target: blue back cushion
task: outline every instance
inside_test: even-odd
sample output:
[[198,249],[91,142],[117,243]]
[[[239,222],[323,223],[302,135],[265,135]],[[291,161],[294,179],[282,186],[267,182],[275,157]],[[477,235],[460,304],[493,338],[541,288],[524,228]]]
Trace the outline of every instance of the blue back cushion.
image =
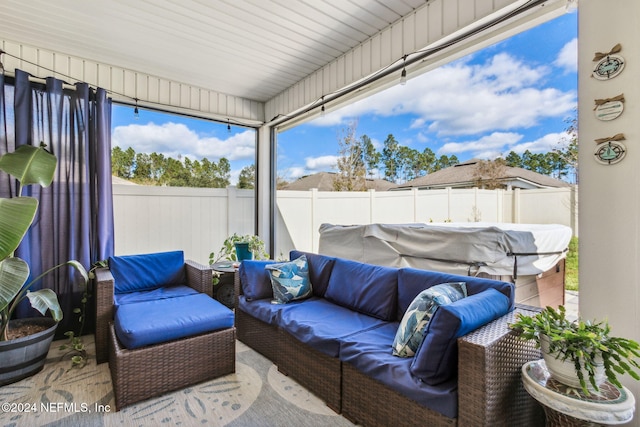
[[300,256],[305,255],[307,259],[309,270],[309,276],[314,295],[320,297],[324,297],[336,258],[328,256],[305,252],[294,250],[290,251],[290,259],[293,260],[298,259]]
[[243,260],[240,265],[239,272],[243,294],[248,301],[258,300],[273,297],[272,285],[269,273],[265,268],[266,265],[273,264],[277,261],[269,260]]
[[450,304],[441,306],[437,309],[427,327],[424,340],[418,350],[410,367],[411,373],[429,385],[437,385],[450,379],[457,373],[457,339],[502,316],[511,310],[510,299],[495,289],[490,288],[481,292],[456,301]]
[[377,266],[344,259],[336,258],[325,295],[325,298],[335,303],[362,313],[384,320],[395,320],[396,312],[398,273],[398,268]]
[[151,290],[166,286],[172,286],[185,284],[184,257],[183,251],[172,251],[168,252],[110,257],[108,261],[109,268],[114,278],[114,294],[122,293]]
[[442,283],[459,282],[465,282],[468,296],[481,292],[486,289],[493,288],[505,295],[510,300],[510,306],[513,307],[515,296],[514,284],[485,278],[472,277],[412,268],[403,268],[399,270],[398,283],[398,306],[397,308],[398,320],[401,319],[409,306],[418,294],[429,287]]

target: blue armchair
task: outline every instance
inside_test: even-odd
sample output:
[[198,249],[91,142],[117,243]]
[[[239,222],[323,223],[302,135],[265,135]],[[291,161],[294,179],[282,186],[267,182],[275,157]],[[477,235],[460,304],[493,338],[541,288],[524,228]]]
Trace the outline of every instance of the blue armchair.
[[[233,311],[212,298],[212,273],[210,267],[184,260],[183,251],[111,257],[107,268],[96,270],[96,354],[98,363],[109,361],[117,409],[164,393],[235,372],[235,332]],[[189,360],[198,360],[198,364],[184,364]]]

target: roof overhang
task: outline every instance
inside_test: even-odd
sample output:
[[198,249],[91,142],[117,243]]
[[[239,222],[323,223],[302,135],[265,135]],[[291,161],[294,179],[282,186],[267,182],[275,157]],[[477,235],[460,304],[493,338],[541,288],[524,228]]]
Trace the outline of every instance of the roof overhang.
[[108,89],[116,101],[222,120],[252,126],[259,126],[276,118],[271,124],[290,124],[319,112],[319,101],[324,100],[330,109],[368,95],[398,81],[400,68],[406,66],[410,74],[420,73],[562,13],[566,0],[364,0],[356,2],[340,0],[239,1],[153,0],[144,2],[49,0],[5,0],[0,3],[0,48],[7,53],[2,58],[7,73],[18,67],[38,77],[55,75],[69,82],[82,81]]

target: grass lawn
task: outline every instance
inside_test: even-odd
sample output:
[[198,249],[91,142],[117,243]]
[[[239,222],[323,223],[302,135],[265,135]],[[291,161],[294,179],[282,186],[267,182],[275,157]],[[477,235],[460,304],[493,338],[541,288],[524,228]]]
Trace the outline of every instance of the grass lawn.
[[571,290],[578,291],[579,288],[578,283],[578,237],[573,236],[569,244],[569,250],[566,259],[565,270],[565,286],[566,290]]

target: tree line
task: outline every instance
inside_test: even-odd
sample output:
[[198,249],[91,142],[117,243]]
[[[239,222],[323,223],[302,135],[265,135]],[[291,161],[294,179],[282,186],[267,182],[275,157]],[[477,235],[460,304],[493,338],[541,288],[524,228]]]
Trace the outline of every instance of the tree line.
[[[230,183],[230,176],[231,166],[229,160],[223,157],[217,162],[204,158],[200,161],[196,160],[166,157],[162,154],[155,153],[136,153],[134,149],[130,147],[125,150],[115,146],[112,150],[112,175],[143,185],[151,185],[185,187],[214,188],[226,188]],[[253,188],[255,180],[255,165],[244,167],[240,174],[238,188]]]
[[[337,165],[337,174],[334,184],[334,191],[363,191],[367,189],[366,178],[378,177],[393,183],[406,182],[460,163],[455,155],[448,156],[444,155],[438,156],[428,147],[421,151],[399,144],[393,135],[389,134],[385,140],[381,152],[377,151],[370,138],[366,135],[356,138],[357,120],[347,126],[338,137],[339,147]],[[527,150],[521,155],[513,151],[509,152],[505,157],[492,160],[482,160],[479,171],[485,176],[498,178],[506,166],[522,168],[559,179],[567,179],[572,172],[577,176],[578,158],[577,119],[572,118],[566,131],[569,137],[569,141],[558,141],[558,146],[546,153],[533,153]]]
[[342,136],[338,136],[338,146],[337,174],[334,183],[334,191],[363,191],[367,189],[366,182],[367,178],[379,177],[393,183],[408,181],[419,177],[459,163],[458,159],[455,155],[449,156],[443,155],[439,157],[428,147],[421,152],[409,147],[400,145],[392,134],[388,135],[383,144],[382,152],[377,151],[371,140],[367,135],[363,135],[359,138],[356,137],[357,122],[355,121],[342,131]]
[[[368,135],[356,136],[357,120],[347,126],[338,136],[338,153],[334,191],[366,191],[366,178],[381,178],[393,183],[406,182],[460,163],[456,156],[437,155],[428,147],[421,151],[399,144],[392,134],[388,134],[379,152]],[[112,175],[145,185],[158,185],[215,188],[226,188],[230,183],[231,163],[224,157],[217,162],[205,158],[200,161],[187,158],[174,159],[157,153],[137,153],[130,147],[125,150],[115,146],[112,150]],[[505,166],[518,167],[560,179],[567,179],[572,172],[577,177],[578,157],[577,119],[572,118],[566,131],[570,138],[547,153],[532,153],[528,150],[521,155],[511,150],[505,157],[489,161],[483,160],[478,169],[485,177],[494,177],[495,183],[483,182],[483,187],[499,185],[499,178]],[[253,189],[255,185],[255,164],[243,168],[239,176],[238,189]],[[288,183],[279,176],[277,188],[281,188]],[[478,177],[479,185],[482,178]]]

